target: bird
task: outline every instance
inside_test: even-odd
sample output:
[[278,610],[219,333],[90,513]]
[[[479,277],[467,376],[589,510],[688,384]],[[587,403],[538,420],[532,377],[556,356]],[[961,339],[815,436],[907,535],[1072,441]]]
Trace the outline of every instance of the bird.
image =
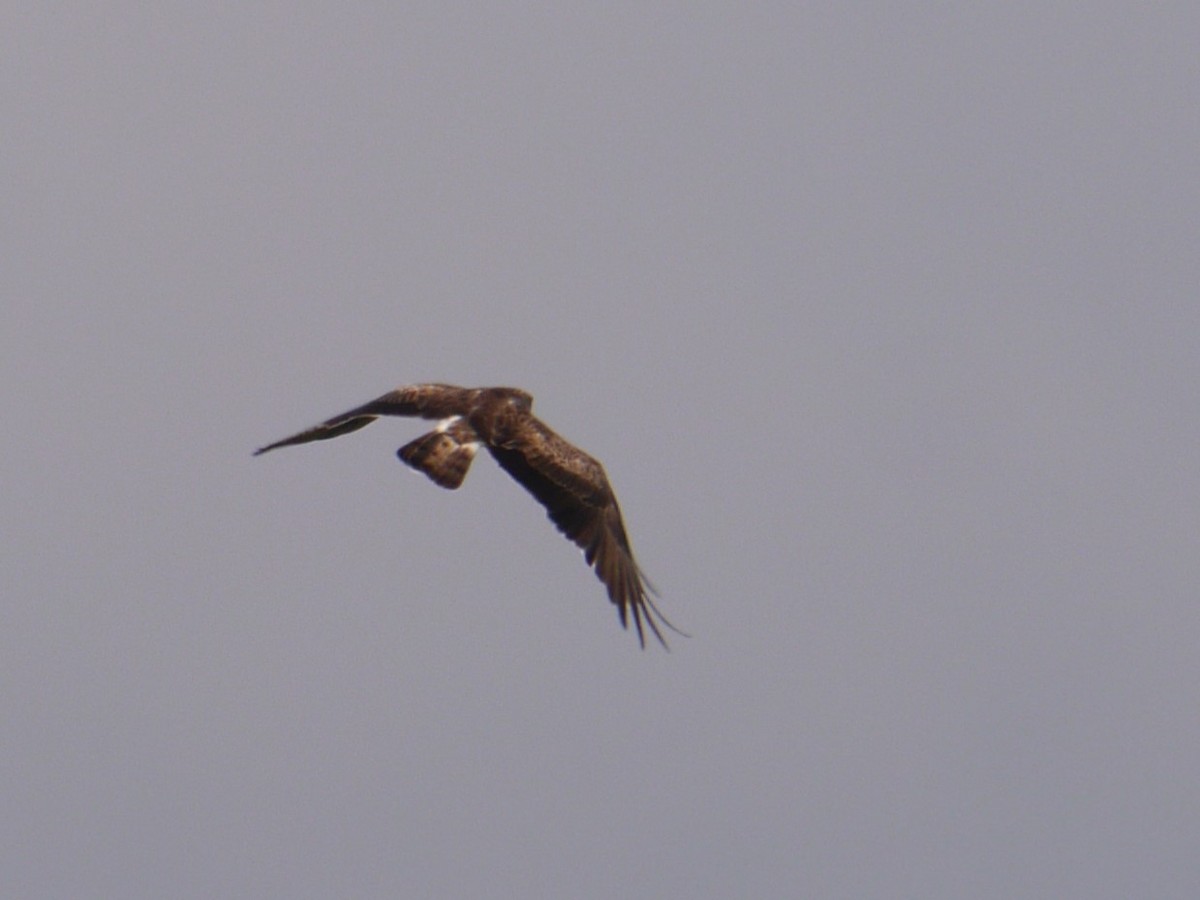
[[669,622],[650,597],[658,592],[636,563],[616,497],[600,462],[560,436],[532,413],[533,395],[514,387],[466,388],[437,382],[399,387],[310,428],[255,450],[255,456],[283,447],[330,439],[362,429],[384,415],[440,420],[436,428],[398,449],[397,457],[441,487],[453,490],[461,486],[481,443],[503,469],[543,505],[556,528],[582,550],[586,562],[603,584],[625,630],[633,618],[640,646],[646,648],[645,625],[663,647],[669,649],[660,625],[686,637],[684,633]]

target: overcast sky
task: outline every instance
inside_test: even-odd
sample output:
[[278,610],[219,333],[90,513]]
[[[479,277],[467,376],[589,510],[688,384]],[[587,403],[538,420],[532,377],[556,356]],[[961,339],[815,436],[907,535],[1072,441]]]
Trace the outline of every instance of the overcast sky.
[[[0,377],[0,541],[0,894],[7,898],[418,897],[1193,898],[1200,895],[1200,298],[1200,13],[1187,4],[613,4],[13,4],[0,14]],[[664,614],[693,637],[640,651],[580,558],[523,490],[482,456],[459,492],[441,490],[394,459],[422,423],[394,419],[338,440],[251,458],[252,450],[392,388],[419,381],[523,386],[548,424],[604,461]]]

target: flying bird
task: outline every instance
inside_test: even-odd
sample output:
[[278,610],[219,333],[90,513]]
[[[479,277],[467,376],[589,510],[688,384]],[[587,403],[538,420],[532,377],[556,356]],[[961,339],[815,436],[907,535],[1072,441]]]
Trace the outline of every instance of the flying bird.
[[401,387],[304,431],[256,450],[256,456],[278,448],[333,438],[359,430],[382,416],[402,416],[441,420],[436,428],[398,449],[399,458],[443,488],[456,489],[461,486],[480,444],[484,444],[500,466],[539,501],[558,530],[582,549],[586,562],[603,582],[625,628],[631,611],[641,646],[645,646],[644,622],[662,645],[667,646],[659,623],[683,635],[665,618],[649,597],[655,590],[636,563],[613,490],[599,461],[559,436],[532,413],[532,395],[515,387],[465,388],[443,384],[424,384]]

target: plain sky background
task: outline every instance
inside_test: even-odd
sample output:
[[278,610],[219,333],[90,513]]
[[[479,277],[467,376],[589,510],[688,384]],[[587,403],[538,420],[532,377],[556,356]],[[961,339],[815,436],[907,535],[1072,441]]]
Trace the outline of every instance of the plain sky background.
[[[1200,16],[1194,4],[616,4],[9,4],[0,16],[0,375],[0,541],[0,895],[6,898],[419,897],[1195,898],[1200,895]],[[421,424],[397,419],[338,440],[251,459],[251,450],[405,382],[524,386],[549,424],[604,461],[665,614],[694,637],[640,651],[580,558],[521,489],[483,456],[459,492],[442,491],[393,458]]]

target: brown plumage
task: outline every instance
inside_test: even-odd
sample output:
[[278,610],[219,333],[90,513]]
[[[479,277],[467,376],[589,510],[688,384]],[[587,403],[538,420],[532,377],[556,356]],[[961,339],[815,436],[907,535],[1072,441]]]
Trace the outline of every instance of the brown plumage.
[[398,388],[368,403],[334,417],[321,424],[256,450],[255,456],[277,448],[332,438],[361,429],[380,416],[408,416],[443,420],[437,428],[399,449],[398,457],[442,487],[456,490],[462,483],[481,442],[502,467],[547,509],[548,516],[561,532],[581,548],[587,561],[607,588],[609,598],[617,607],[622,625],[626,627],[631,610],[641,646],[645,645],[643,619],[663,647],[667,646],[658,622],[678,632],[655,606],[649,595],[655,591],[636,564],[615,496],[599,462],[555,433],[532,413],[532,396],[515,388],[464,388],[441,384],[423,384]]

